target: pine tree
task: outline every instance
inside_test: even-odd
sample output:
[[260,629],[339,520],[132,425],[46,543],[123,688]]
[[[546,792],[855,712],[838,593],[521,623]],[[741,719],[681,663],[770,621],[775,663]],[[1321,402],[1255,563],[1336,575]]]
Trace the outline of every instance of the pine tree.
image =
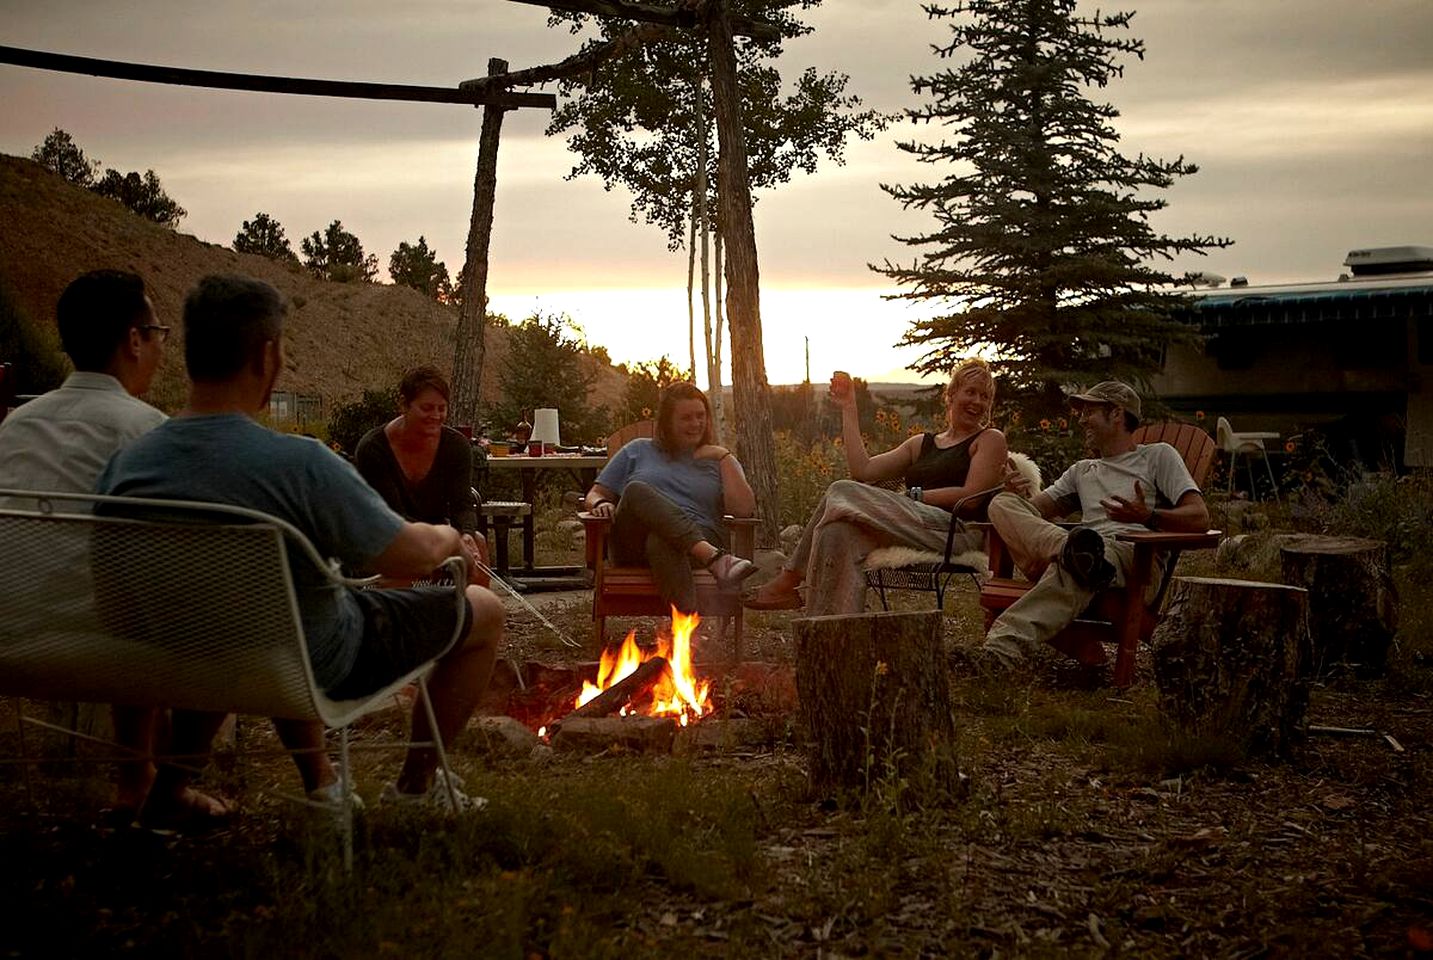
[[437,259],[436,251],[428,247],[425,238],[420,235],[416,244],[401,242],[391,255],[389,262],[389,273],[394,284],[408,286],[441,303],[452,303],[454,293],[449,273],[445,264]]
[[334,282],[373,282],[378,266],[376,255],[366,255],[358,238],[344,229],[340,220],[334,220],[321,235],[318,231],[301,240],[301,249],[304,256],[304,266],[317,278]]
[[43,165],[71,183],[88,189],[94,185],[100,166],[100,162],[89,159],[67,131],[57,127],[32,151],[31,159]]
[[945,125],[952,134],[933,143],[902,142],[899,149],[950,171],[935,184],[882,187],[906,208],[930,211],[938,223],[935,231],[899,240],[921,250],[913,264],[872,267],[907,287],[897,298],[946,304],[949,312],[913,324],[901,343],[929,347],[917,366],[927,372],[946,369],[954,358],[988,344],[998,348],[1004,388],[1038,391],[1047,407],[1063,406],[1062,384],[1115,377],[1144,387],[1161,366],[1164,346],[1197,340],[1194,330],[1170,318],[1182,301],[1158,261],[1231,244],[1227,239],[1204,236],[1170,237],[1153,230],[1148,218],[1167,204],[1146,191],[1168,188],[1175,179],[1198,171],[1192,162],[1123,156],[1112,123],[1119,111],[1086,95],[1121,75],[1120,56],[1144,57],[1143,42],[1117,33],[1128,28],[1133,13],[1076,15],[1076,0],[967,0],[952,6],[924,5],[931,19],[951,20],[951,42],[935,52],[961,64],[912,81],[913,90],[931,100],[906,113],[913,121]]
[[254,254],[297,267],[299,262],[280,222],[264,212],[257,212],[253,219],[244,221],[232,244],[233,249],[238,252]]

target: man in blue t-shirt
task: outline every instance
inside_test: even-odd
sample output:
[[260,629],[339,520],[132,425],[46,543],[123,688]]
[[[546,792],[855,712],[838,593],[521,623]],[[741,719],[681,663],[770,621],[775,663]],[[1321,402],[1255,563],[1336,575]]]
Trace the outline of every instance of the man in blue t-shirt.
[[[115,455],[100,477],[98,492],[123,496],[217,502],[260,510],[295,525],[324,556],[395,578],[425,577],[447,557],[462,554],[473,564],[482,556],[478,542],[449,526],[404,522],[350,466],[317,440],[276,433],[256,423],[254,416],[265,409],[284,360],[282,328],[287,306],[269,284],[242,276],[208,276],[189,295],[184,306],[185,360],[192,383],[188,404],[176,416]],[[306,559],[295,555],[291,564],[315,680],[334,699],[356,698],[373,692],[437,654],[460,627],[450,587],[357,591],[332,584]],[[429,683],[440,735],[449,742],[465,725],[488,682],[503,629],[504,607],[488,589],[469,585],[460,641],[440,659]],[[385,801],[428,801],[445,807],[455,795],[461,808],[476,800],[442,782],[433,749],[412,749],[396,782],[385,789]],[[173,750],[178,754],[206,752],[223,716],[176,712]],[[189,774],[173,766],[161,767],[151,797],[179,796],[188,788]],[[425,713],[416,706],[411,726],[416,741],[431,740]]]

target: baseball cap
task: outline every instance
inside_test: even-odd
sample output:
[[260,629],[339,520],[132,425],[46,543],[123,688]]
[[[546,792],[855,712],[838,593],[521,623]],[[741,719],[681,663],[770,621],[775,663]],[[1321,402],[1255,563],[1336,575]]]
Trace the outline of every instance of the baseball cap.
[[1085,403],[1106,403],[1119,406],[1127,412],[1131,413],[1138,419],[1141,415],[1141,401],[1139,395],[1129,386],[1121,382],[1112,380],[1098,383],[1081,393],[1070,395],[1069,400],[1072,404]]

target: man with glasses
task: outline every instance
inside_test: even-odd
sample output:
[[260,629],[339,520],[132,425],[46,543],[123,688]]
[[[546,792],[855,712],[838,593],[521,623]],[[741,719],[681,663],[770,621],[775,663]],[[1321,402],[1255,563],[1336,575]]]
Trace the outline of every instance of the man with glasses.
[[56,311],[61,344],[76,368],[60,387],[19,407],[0,423],[0,488],[92,493],[99,472],[121,446],[163,422],[164,414],[138,398],[147,392],[163,357],[168,326],[159,324],[142,278],[133,272],[99,269],[76,278],[62,293]]
[[[163,413],[138,398],[148,390],[164,355],[164,342],[170,328],[158,323],[142,277],[129,271],[95,270],[70,282],[57,303],[56,314],[61,344],[76,369],[60,387],[22,405],[0,423],[0,488],[92,494],[101,470],[117,450],[167,419]],[[158,715],[151,709],[115,706],[113,712],[116,741],[144,755],[149,752]],[[142,804],[155,771],[147,762],[120,763],[114,812],[121,821],[134,815]],[[0,506],[24,506],[1,500]]]
[[[1100,589],[1125,583],[1133,558],[1133,545],[1116,541],[1115,534],[1128,531],[1204,532],[1210,520],[1204,499],[1177,450],[1166,443],[1136,445],[1132,435],[1139,422],[1142,404],[1137,393],[1123,382],[1104,381],[1069,399],[1095,457],[1078,461],[1045,490],[1037,493],[1024,489],[999,494],[989,505],[989,519],[1009,548],[1015,563],[1034,585],[993,622],[984,645],[985,660],[1007,670],[1043,653],[1047,642],[1077,618]],[[1051,521],[1079,510],[1082,524],[1069,532]]]

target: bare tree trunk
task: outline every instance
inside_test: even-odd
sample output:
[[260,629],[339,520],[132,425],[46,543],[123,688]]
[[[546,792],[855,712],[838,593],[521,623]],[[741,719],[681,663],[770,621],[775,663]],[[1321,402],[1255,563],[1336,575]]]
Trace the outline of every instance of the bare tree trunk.
[[760,539],[763,545],[776,544],[778,537],[779,503],[769,390],[765,372],[759,298],[759,269],[751,207],[747,157],[736,78],[736,61],[729,12],[729,0],[714,0],[707,9],[714,101],[720,154],[718,160],[718,189],[722,228],[727,248],[728,312],[731,332],[736,444],[738,456],[751,477],[761,518]]
[[709,396],[713,409],[714,425],[719,441],[724,430],[719,361],[720,342],[713,339],[711,304],[711,266],[709,250],[710,218],[707,202],[709,190],[706,118],[704,112],[704,84],[699,76],[695,109],[698,140],[697,147],[697,163],[696,216],[700,223],[701,289],[705,353]]
[[713,230],[714,263],[713,270],[714,287],[713,308],[713,341],[711,359],[712,372],[711,383],[715,385],[713,394],[714,412],[723,429],[727,427],[726,420],[727,412],[723,388],[723,369],[722,365],[724,304],[723,283],[723,249],[720,225],[718,223]]
[[696,195],[694,191],[688,242],[687,299],[689,327],[689,375],[694,383],[696,377],[695,324],[694,281],[696,251],[697,211]]
[[[466,249],[466,259],[461,280],[462,304],[455,339],[453,370],[453,400],[450,418],[454,424],[477,424],[485,350],[488,261],[494,212],[498,150],[504,109],[487,104],[484,108],[474,189],[474,198]],[[506,74],[508,65],[505,60],[494,58],[488,62],[488,76]]]

